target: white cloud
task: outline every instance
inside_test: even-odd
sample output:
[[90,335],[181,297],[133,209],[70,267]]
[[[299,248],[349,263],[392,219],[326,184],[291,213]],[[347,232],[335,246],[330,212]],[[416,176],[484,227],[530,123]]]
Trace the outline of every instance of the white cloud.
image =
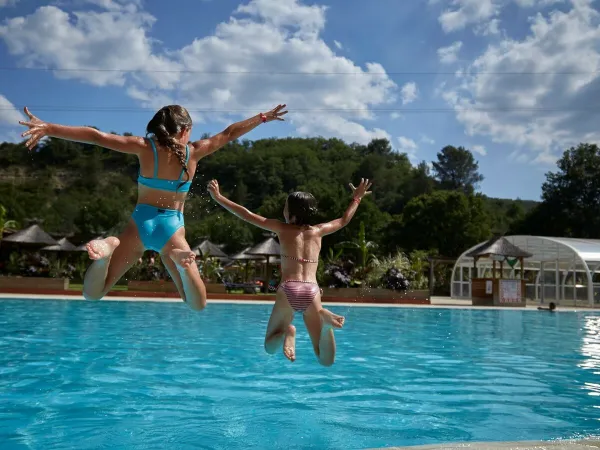
[[435,140],[426,135],[421,135],[421,137],[420,141],[424,143],[424,144],[431,145],[435,144]]
[[472,151],[483,156],[487,155],[487,151],[484,146],[480,145],[475,145],[471,147],[471,149]]
[[5,125],[11,125],[16,127],[20,126],[18,123],[19,121],[24,120],[25,116],[20,113],[15,107],[7,98],[0,94],[0,124]]
[[438,56],[441,63],[448,64],[455,63],[458,59],[458,55],[463,45],[462,41],[457,41],[449,46],[440,48],[437,51]]
[[451,0],[451,8],[446,9],[439,17],[439,21],[444,31],[448,33],[460,30],[465,28],[469,25],[480,23],[488,20],[496,16],[499,11],[499,7],[495,0]]
[[1,7],[14,6],[17,2],[19,0],[0,0],[0,9]]
[[[27,118],[17,110],[13,104],[4,96],[0,94],[0,142],[21,142],[20,132],[27,130],[17,123]],[[21,131],[20,128],[24,128]]]
[[[148,35],[156,19],[137,7],[127,9],[124,0],[88,0],[103,8],[100,12],[87,11],[69,14],[54,6],[42,6],[29,16],[12,18],[0,26],[0,36],[6,43],[10,53],[19,57],[22,65],[60,69],[83,69],[87,70],[55,72],[58,77],[75,79],[98,86],[114,85],[123,87],[128,94],[145,106],[160,107],[164,101],[181,102],[190,109],[219,109],[234,112],[237,119],[286,102],[290,111],[288,120],[300,134],[318,134],[365,142],[375,137],[388,136],[384,130],[366,127],[362,122],[374,120],[371,107],[395,102],[398,86],[386,75],[383,66],[374,62],[361,67],[345,57],[338,56],[319,36],[325,25],[325,6],[305,6],[297,0],[254,0],[238,7],[230,19],[217,25],[213,35],[196,39],[182,48],[167,52],[157,51],[157,43]],[[155,70],[147,73],[123,73],[117,69],[133,71]],[[210,120],[226,119],[225,115],[210,114]],[[202,113],[194,113],[194,119],[202,120]]]
[[500,21],[497,17],[487,22],[482,23],[478,25],[474,28],[474,33],[478,35],[486,36],[497,35],[500,33]]
[[334,40],[334,45],[335,45],[337,49],[343,49],[343,45],[339,42],[340,41]]
[[406,153],[410,160],[413,164],[418,160],[416,155],[418,148],[418,146],[415,141],[409,138],[402,136],[398,137],[398,150],[402,153]]
[[443,88],[443,97],[456,111],[457,119],[464,125],[468,135],[486,136],[497,142],[512,144],[542,156],[531,158],[537,162],[555,162],[558,154],[567,147],[582,142],[600,142],[599,113],[594,107],[600,99],[600,76],[596,71],[600,63],[600,15],[591,5],[591,0],[572,0],[569,11],[554,11],[546,15],[538,12],[531,19],[530,34],[521,40],[507,38],[496,44],[490,45],[467,69],[454,85]]
[[393,120],[400,119],[398,118],[402,117],[400,113],[396,112],[392,112],[390,115],[390,118]]
[[401,91],[401,96],[402,104],[408,104],[414,102],[418,97],[418,90],[417,86],[415,82],[408,82],[402,86]]

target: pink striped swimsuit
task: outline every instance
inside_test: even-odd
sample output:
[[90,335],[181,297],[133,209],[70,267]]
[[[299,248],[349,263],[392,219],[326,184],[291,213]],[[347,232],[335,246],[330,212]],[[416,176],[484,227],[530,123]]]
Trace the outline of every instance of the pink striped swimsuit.
[[[312,303],[317,294],[321,291],[317,283],[313,282],[297,280],[286,280],[279,285],[284,290],[288,302],[294,311],[303,313]],[[318,261],[290,256],[284,255],[280,255],[284,258],[295,260],[302,263],[318,263]]]
[[280,284],[280,286],[285,292],[288,302],[294,311],[303,313],[312,303],[317,294],[319,293],[320,289],[317,283],[297,280],[287,280]]

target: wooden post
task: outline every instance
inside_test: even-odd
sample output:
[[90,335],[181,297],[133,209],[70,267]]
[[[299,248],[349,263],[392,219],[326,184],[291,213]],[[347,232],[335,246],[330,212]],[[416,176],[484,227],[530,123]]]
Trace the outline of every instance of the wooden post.
[[504,261],[500,261],[500,279],[504,278],[503,277],[503,265]]
[[[434,287],[434,275],[435,259],[431,258],[429,258],[429,266],[430,264],[429,273],[429,289],[430,295],[433,295]],[[452,284],[453,280],[451,280]]]
[[525,279],[524,278],[524,258],[522,257],[519,258],[521,269],[521,280]]
[[496,261],[494,258],[493,263],[492,278],[495,279],[496,271]]

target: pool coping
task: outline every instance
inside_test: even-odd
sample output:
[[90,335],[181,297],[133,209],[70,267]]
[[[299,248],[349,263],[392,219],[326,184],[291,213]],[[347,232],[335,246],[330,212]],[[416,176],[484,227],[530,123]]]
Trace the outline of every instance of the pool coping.
[[462,450],[468,448],[472,449],[499,450],[544,450],[548,449],[565,450],[600,449],[600,439],[589,439],[571,440],[533,441],[479,442],[467,442],[413,446],[391,447],[376,449],[367,449],[370,450]]
[[[538,305],[529,305],[522,307],[471,306],[465,301],[442,298],[436,299],[434,296],[429,304],[389,303],[374,303],[327,301],[323,301],[322,304],[331,307],[339,306],[348,307],[377,308],[407,308],[430,309],[487,310],[536,311]],[[0,292],[0,301],[13,299],[20,300],[51,300],[74,301],[86,301],[82,295],[78,294],[67,295],[51,294],[15,293]],[[183,301],[179,298],[170,297],[144,296],[135,297],[112,295],[104,298],[98,302],[139,302],[162,303],[178,303]],[[262,305],[272,305],[274,300],[244,300],[209,298],[206,303],[221,304]],[[555,312],[600,312],[600,310],[587,307],[568,307],[564,306]]]

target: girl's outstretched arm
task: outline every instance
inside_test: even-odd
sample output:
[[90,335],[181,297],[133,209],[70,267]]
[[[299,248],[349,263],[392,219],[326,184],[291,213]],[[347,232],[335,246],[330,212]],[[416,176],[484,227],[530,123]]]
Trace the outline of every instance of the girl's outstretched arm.
[[20,121],[19,123],[28,127],[28,131],[22,133],[22,137],[30,136],[25,144],[31,151],[43,137],[49,136],[77,142],[93,144],[119,152],[137,154],[146,147],[146,143],[143,137],[129,136],[121,136],[102,132],[90,127],[78,127],[66,126],[44,122],[29,112],[28,108],[24,107],[24,112],[29,117],[29,121]]
[[211,180],[208,185],[208,189],[212,198],[223,207],[235,215],[243,220],[261,228],[267,230],[274,232],[279,232],[285,224],[277,220],[265,218],[261,216],[251,212],[244,207],[228,199],[221,194],[217,180]]
[[368,179],[361,179],[361,183],[359,184],[358,188],[354,187],[352,183],[349,184],[353,192],[353,199],[342,217],[326,223],[322,224],[316,226],[321,236],[329,235],[339,230],[344,227],[350,222],[356,211],[360,202],[364,196],[371,194],[371,191],[368,191],[372,184]]
[[266,113],[261,113],[248,119],[233,124],[229,126],[223,131],[210,138],[193,142],[192,145],[195,151],[196,158],[200,159],[218,150],[228,143],[235,140],[254,129],[260,124],[276,120],[281,121],[285,120],[281,117],[289,111],[281,111],[287,106],[284,104],[278,106]]

